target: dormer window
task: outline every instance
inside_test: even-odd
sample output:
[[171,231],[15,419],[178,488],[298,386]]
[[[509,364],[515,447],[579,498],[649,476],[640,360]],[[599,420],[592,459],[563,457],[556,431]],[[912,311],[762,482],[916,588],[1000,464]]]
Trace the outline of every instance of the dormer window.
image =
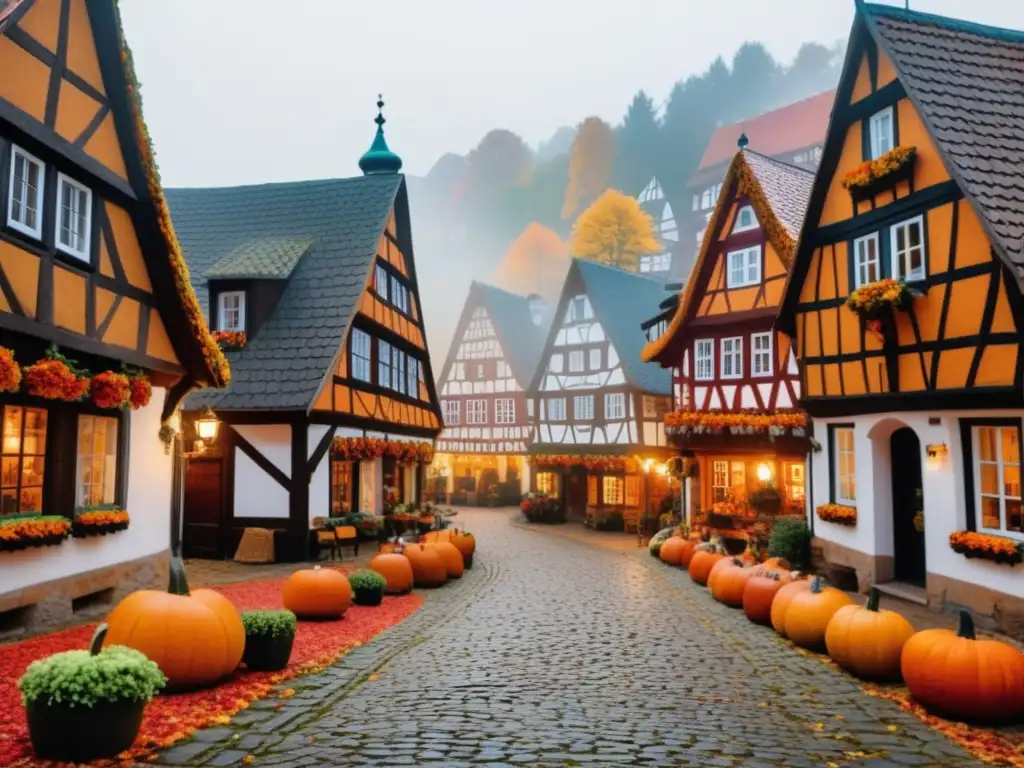
[[733,233],[743,232],[753,230],[758,228],[758,222],[752,207],[748,205],[743,207],[738,211],[734,228]]
[[246,296],[244,291],[229,291],[218,294],[218,331],[245,331],[245,323]]
[[894,130],[893,107],[890,106],[872,115],[869,120],[870,140],[870,159],[875,159],[892,150],[895,145]]
[[388,299],[388,272],[382,266],[378,264],[375,270],[375,290],[378,296],[386,302]]
[[91,212],[91,190],[62,174],[58,174],[57,214],[56,229],[56,245],[59,250],[84,262],[90,262]]
[[733,288],[745,287],[759,284],[761,280],[761,249],[759,245],[750,248],[729,252],[727,256],[727,288]]
[[42,162],[15,145],[12,149],[12,159],[7,219],[8,226],[22,233],[38,239],[42,239],[42,205],[44,186],[44,167]]

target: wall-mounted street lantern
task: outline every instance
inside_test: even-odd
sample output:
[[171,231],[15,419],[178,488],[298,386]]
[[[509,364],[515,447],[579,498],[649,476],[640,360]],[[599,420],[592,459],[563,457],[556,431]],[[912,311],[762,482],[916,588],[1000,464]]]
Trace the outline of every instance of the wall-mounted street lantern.
[[217,437],[220,423],[212,409],[207,407],[203,413],[195,422],[196,432],[199,438],[204,442],[214,442]]

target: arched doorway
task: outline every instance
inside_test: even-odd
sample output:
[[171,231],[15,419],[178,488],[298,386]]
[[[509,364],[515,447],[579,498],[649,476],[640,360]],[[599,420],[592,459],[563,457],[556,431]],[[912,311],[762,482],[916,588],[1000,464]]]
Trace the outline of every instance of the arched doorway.
[[905,427],[894,430],[890,438],[894,560],[895,580],[924,587],[926,577],[925,544],[923,528],[923,492],[920,440],[911,428]]

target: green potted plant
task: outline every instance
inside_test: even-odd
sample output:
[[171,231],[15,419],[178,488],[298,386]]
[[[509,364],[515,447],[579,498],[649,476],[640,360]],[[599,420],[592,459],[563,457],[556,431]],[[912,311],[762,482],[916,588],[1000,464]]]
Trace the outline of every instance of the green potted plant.
[[774,485],[765,485],[752,492],[749,497],[748,502],[749,506],[755,510],[759,515],[773,516],[778,514],[782,505],[782,496]]
[[768,557],[781,557],[788,561],[796,568],[802,570],[810,564],[810,533],[805,520],[799,517],[784,517],[776,519],[772,528],[768,549]]
[[243,660],[250,670],[277,671],[284,669],[289,661],[296,630],[296,615],[287,609],[274,611],[255,611],[243,612],[241,616],[246,636]]
[[367,569],[359,569],[348,575],[349,582],[353,590],[353,600],[355,604],[366,606],[377,606],[381,604],[387,584],[386,579],[375,571]]
[[146,703],[165,685],[166,679],[156,664],[138,651],[120,646],[114,646],[101,650],[108,628],[103,624],[98,627],[87,650],[77,650],[58,653],[32,663],[17,683],[26,709],[30,740],[37,757],[43,760],[76,763],[112,757],[129,748],[139,732]]

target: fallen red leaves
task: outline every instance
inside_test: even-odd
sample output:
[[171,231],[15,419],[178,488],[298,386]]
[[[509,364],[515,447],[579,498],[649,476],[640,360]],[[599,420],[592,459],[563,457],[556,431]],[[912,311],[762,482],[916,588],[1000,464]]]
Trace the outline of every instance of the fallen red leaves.
[[[180,740],[199,728],[228,721],[230,716],[247,707],[249,702],[265,697],[278,682],[323,668],[348,651],[408,617],[422,604],[422,597],[409,595],[401,597],[387,597],[380,607],[351,606],[342,620],[334,622],[299,622],[290,664],[285,671],[274,673],[239,670],[230,678],[213,688],[193,692],[158,696],[147,707],[140,735],[130,753],[122,756],[127,760],[142,756]],[[95,625],[88,625],[3,646],[0,652],[0,765],[34,765],[24,712],[17,688],[17,680],[32,661],[60,651],[87,647]],[[281,608],[281,590],[284,579],[234,584],[216,588],[242,610]]]

